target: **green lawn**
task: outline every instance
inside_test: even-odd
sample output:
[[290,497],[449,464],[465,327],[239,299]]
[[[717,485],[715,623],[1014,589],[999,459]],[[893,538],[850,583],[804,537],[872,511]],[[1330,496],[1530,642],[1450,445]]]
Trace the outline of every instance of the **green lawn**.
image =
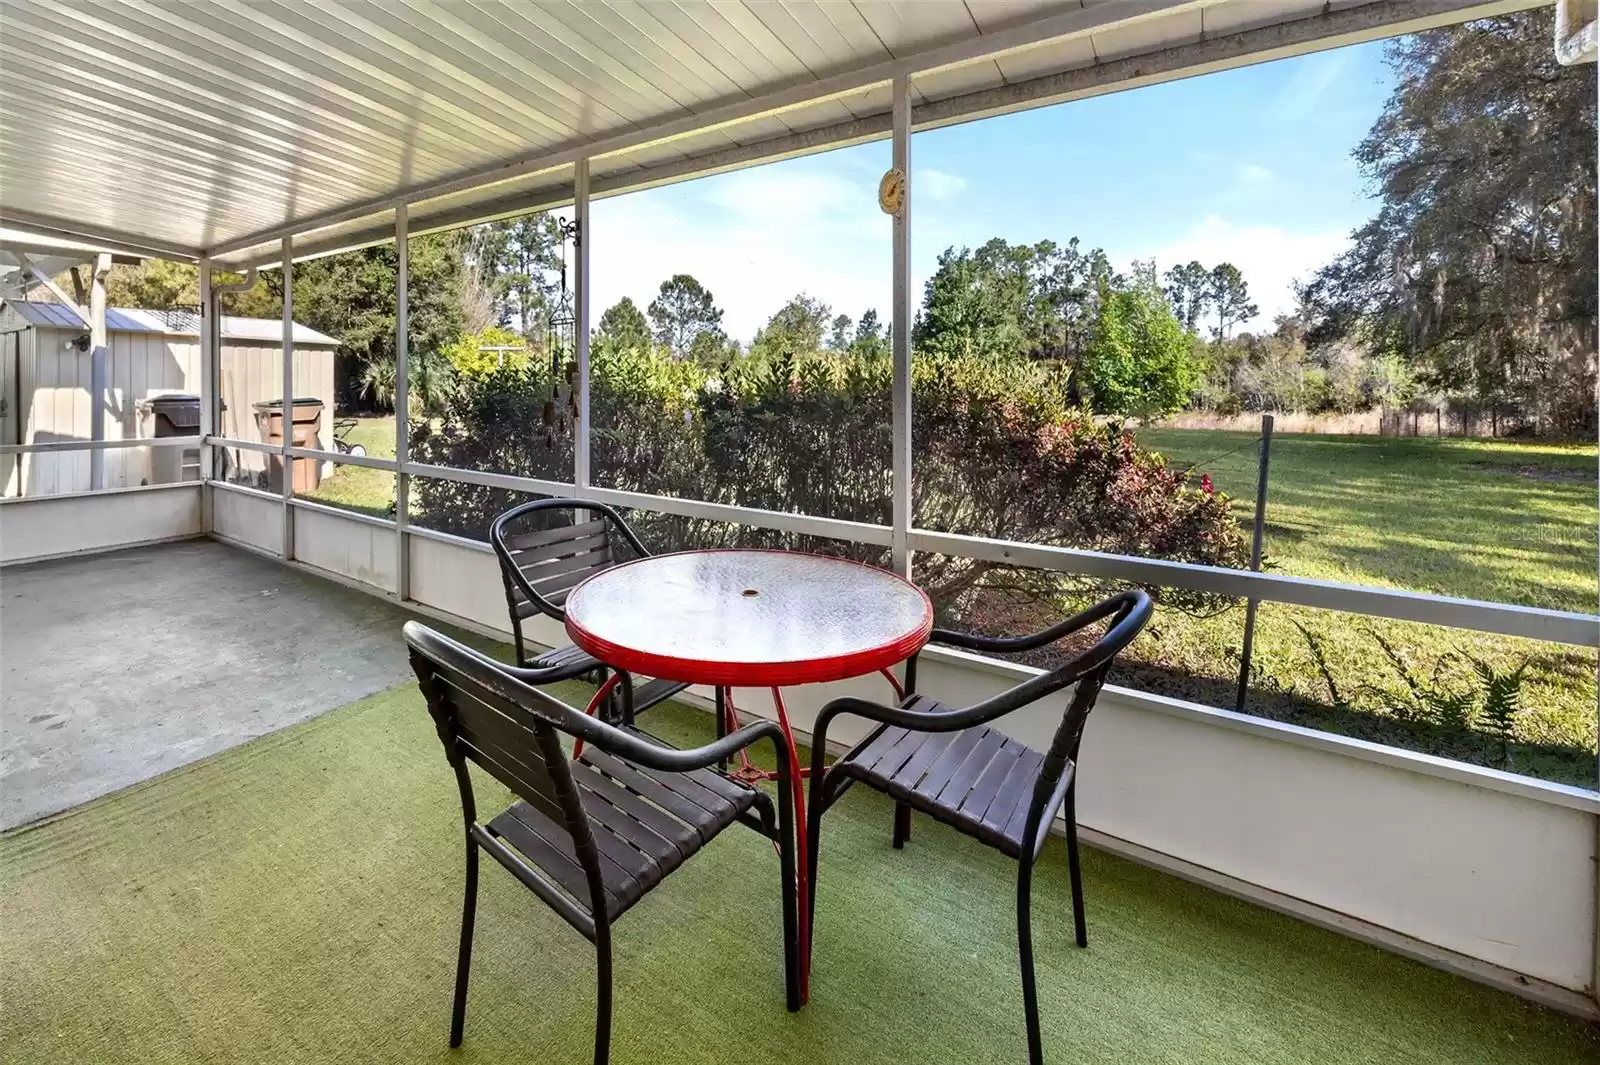
[[[1596,610],[1596,447],[1453,439],[1283,435],[1273,440],[1265,554],[1269,570],[1301,576],[1591,613]],[[1595,654],[1515,639],[1266,604],[1257,623],[1255,711],[1296,722],[1559,780],[1595,784]],[[1232,705],[1225,691],[1237,673],[1243,610],[1201,620],[1166,611],[1140,653],[1143,660],[1212,678],[1210,700]],[[1141,432],[1141,440],[1175,461],[1209,473],[1218,488],[1234,497],[1240,522],[1252,521],[1258,461],[1250,433],[1160,429]],[[1499,673],[1529,662],[1509,752],[1481,721],[1461,721],[1439,705],[1480,689],[1469,655]],[[1437,699],[1414,699],[1402,670]]]
[[[1288,574],[1566,610],[1594,612],[1596,604],[1596,447],[1444,438],[1282,435],[1274,438],[1271,455],[1266,548],[1270,568]],[[1251,434],[1219,431],[1159,429],[1140,432],[1140,440],[1177,462],[1210,474],[1218,488],[1234,497],[1240,522],[1252,521],[1258,456]]]
[[[341,464],[331,476],[324,478],[316,491],[305,494],[305,498],[327,505],[385,518],[393,517],[395,497],[395,475],[386,471]],[[364,445],[367,456],[393,458],[395,454],[395,420],[393,416],[358,418],[356,426],[344,437],[349,443]],[[329,433],[326,441],[330,447],[332,441]]]

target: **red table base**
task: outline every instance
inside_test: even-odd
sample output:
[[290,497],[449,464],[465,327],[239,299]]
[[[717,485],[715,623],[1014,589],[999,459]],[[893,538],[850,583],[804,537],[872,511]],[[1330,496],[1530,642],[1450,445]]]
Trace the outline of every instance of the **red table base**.
[[[810,768],[801,764],[797,747],[779,687],[770,687],[770,691],[787,750],[791,780],[795,782],[794,807],[797,880],[798,926],[801,959],[800,978],[800,995],[802,1003],[809,1000],[810,939],[809,932],[809,858],[805,790],[798,783],[810,777]],[[762,769],[751,761],[746,750],[740,750],[738,767],[729,774],[732,779],[748,784],[775,781],[778,773]],[[585,713],[593,717],[622,679],[622,673],[612,672],[587,705]],[[718,711],[724,715],[724,727],[729,734],[741,727],[730,691],[723,687],[724,702]],[[888,668],[878,670],[894,689],[898,702],[904,698],[903,686]],[[573,759],[580,757],[585,747],[581,738],[574,745]]]
[[[809,932],[809,867],[808,826],[805,803],[805,789],[799,786],[800,781],[809,778],[810,768],[801,764],[796,743],[779,687],[770,688],[780,728],[784,736],[790,762],[790,777],[794,782],[795,840],[798,853],[797,870],[797,894],[801,961],[800,978],[802,1003],[809,1000],[810,937]],[[777,773],[759,768],[750,760],[746,751],[739,751],[740,766],[729,775],[734,779],[750,784],[777,779]],[[737,730],[740,724],[730,691],[726,696],[723,709],[725,729],[729,732]],[[904,698],[904,688],[889,669],[880,669],[881,673],[895,691],[898,701]]]

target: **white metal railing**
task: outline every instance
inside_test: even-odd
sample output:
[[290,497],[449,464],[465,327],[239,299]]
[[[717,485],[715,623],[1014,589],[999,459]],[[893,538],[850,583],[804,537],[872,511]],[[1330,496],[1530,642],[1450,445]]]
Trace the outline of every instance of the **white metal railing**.
[[1027,567],[1308,607],[1588,647],[1600,648],[1600,617],[1570,612],[1275,574],[999,540],[913,529],[910,534],[912,549]]
[[235,448],[264,454],[281,455],[281,448],[269,445],[261,442],[213,436],[205,439],[205,443],[212,447]]
[[142,447],[200,447],[203,441],[197,436],[177,436],[173,437],[137,438],[110,440],[64,440],[22,444],[0,444],[0,455],[23,455],[82,451],[94,452]]
[[[1142,584],[1516,637],[1587,648],[1600,648],[1600,616],[1543,608],[1442,596],[1426,593],[1243,570],[940,532],[912,527],[907,533],[910,550],[1068,574]],[[496,473],[293,447],[290,456],[377,469],[406,475],[550,496],[575,495],[623,507],[884,547],[892,546],[894,530],[889,526],[600,487],[579,491],[574,484]],[[279,448],[253,442],[210,437],[209,444],[279,454]],[[394,527],[395,522],[363,515],[366,520]],[[407,527],[407,535],[422,535],[422,529]]]
[[[1200,592],[1600,649],[1600,616],[1543,608],[1147,558],[1109,554],[1051,545],[993,539],[914,528],[906,536],[910,549],[1027,568]],[[722,522],[891,548],[895,532],[890,526],[594,486],[581,491],[572,483],[291,446],[289,458],[311,459],[420,477],[548,496],[577,495],[614,505],[697,519]],[[211,436],[92,441],[58,441],[21,445],[0,445],[0,454],[18,455],[151,447],[159,448],[206,445],[282,456],[284,449],[257,441]],[[364,515],[370,521],[393,527],[398,523]],[[293,505],[321,506],[289,497]],[[282,502],[278,495],[255,493]]]
[[811,535],[882,547],[892,546],[893,530],[888,526],[802,514],[783,512],[631,491],[590,487],[583,497],[610,504],[693,518],[726,522],[804,535]]

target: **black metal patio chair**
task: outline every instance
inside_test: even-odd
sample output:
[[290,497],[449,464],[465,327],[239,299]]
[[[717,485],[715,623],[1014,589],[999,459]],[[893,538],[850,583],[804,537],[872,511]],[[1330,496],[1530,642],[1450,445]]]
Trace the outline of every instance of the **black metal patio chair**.
[[[1037,633],[1017,638],[994,638],[934,629],[930,641],[992,654],[1032,651],[1108,618],[1112,620],[1099,640],[1065,663],[968,708],[953,709],[915,691],[916,657],[907,662],[906,696],[897,708],[851,697],[833,700],[819,714],[813,732],[808,848],[809,908],[814,915],[822,814],[857,780],[896,799],[893,844],[899,849],[909,837],[911,810],[922,812],[1018,860],[1017,911],[1020,961],[1030,1063],[1043,1062],[1031,942],[1030,895],[1032,871],[1057,811],[1063,813],[1077,944],[1087,946],[1075,813],[1076,766],[1082,731],[1112,662],[1148,622],[1153,605],[1145,591],[1124,592]],[[988,726],[994,720],[1070,686],[1075,687],[1048,751],[1040,753]],[[828,725],[845,713],[879,723],[871,733],[824,771]]]
[[[523,624],[538,614],[565,623],[564,603],[569,592],[588,577],[622,561],[651,554],[620,515],[606,504],[567,498],[551,498],[526,502],[498,516],[491,525],[490,542],[499,560],[513,630],[518,666],[548,671],[549,682],[576,678],[604,680],[608,666],[571,644],[531,655]],[[616,722],[632,726],[635,714],[663,702],[685,689],[687,684],[655,679],[635,687],[630,675],[622,673],[617,712],[608,715]]]
[[[532,686],[548,681],[537,671],[504,666],[418,623],[403,627],[414,669],[458,784],[465,828],[466,880],[450,1035],[452,1048],[462,1042],[476,909],[479,850],[485,851],[590,941],[597,949],[597,1010],[594,1063],[608,1061],[612,1000],[612,926],[621,915],[724,829],[737,821],[775,841],[779,855],[787,1009],[799,1010],[799,954],[793,788],[782,731],[773,722],[755,722],[693,751],[673,749],[638,733],[592,718]],[[778,771],[776,804],[766,792],[731,780],[708,767],[765,739],[773,742]],[[519,800],[486,823],[479,821],[467,763],[471,762],[510,788]],[[563,734],[587,744],[581,758],[570,760],[561,742]]]

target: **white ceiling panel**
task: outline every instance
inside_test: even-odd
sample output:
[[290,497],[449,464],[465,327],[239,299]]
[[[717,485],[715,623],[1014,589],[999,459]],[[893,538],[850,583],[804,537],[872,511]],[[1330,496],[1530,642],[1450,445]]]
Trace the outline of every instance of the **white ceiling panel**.
[[1157,47],[1171,47],[1197,42],[1202,36],[1202,10],[1193,9],[1166,16],[1150,18],[1122,28],[1091,35],[1097,59],[1103,62],[1148,52]]
[[940,45],[968,39],[981,33],[967,4],[961,0],[860,0],[854,5],[888,51],[896,58],[902,58],[915,52]]
[[970,14],[981,31],[986,34],[992,33],[1044,15],[1079,9],[1084,6],[1082,0],[974,0],[968,5]]
[[1088,37],[1078,37],[1049,43],[1006,55],[996,61],[1008,82],[1018,82],[1062,71],[1092,65],[1096,60],[1094,45]]
[[1233,0],[1207,5],[1175,0],[446,0],[0,0],[0,216],[38,228],[187,253],[212,252],[233,263],[269,253],[282,232],[305,232],[307,248],[371,235],[396,203],[411,202],[416,218],[467,219],[478,203],[487,213],[517,202],[549,201],[551,181],[567,189],[572,158],[589,153],[615,192],[621,172],[644,183],[693,172],[701,157],[756,159],[827,147],[884,127],[895,72],[931,68],[914,79],[913,103],[938,103],[940,122],[996,108],[966,96],[998,89],[1028,107],[1031,80],[1122,56],[1139,55],[1298,19],[1302,47],[1333,33],[1379,35],[1386,27],[1483,12],[1486,0],[1376,0],[1327,6],[1315,0]]
[[933,100],[943,99],[1005,83],[1005,78],[999,66],[992,59],[979,62],[944,68],[918,75],[912,80],[920,99]]
[[1230,2],[1206,8],[1202,11],[1202,27],[1207,36],[1221,35],[1272,24],[1290,18],[1315,14],[1325,7],[1325,0],[1289,0],[1282,2],[1275,0],[1230,0]]

